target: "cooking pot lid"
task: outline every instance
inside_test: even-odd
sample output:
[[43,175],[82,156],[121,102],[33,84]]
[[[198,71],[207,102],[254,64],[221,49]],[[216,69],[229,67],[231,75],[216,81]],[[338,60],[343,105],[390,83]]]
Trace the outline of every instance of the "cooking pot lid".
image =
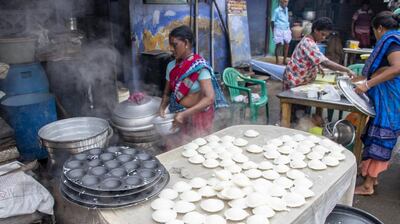
[[153,115],[157,113],[161,102],[161,99],[158,97],[144,96],[144,98],[139,102],[138,102],[127,100],[117,105],[113,112],[115,115],[124,118],[128,119],[139,118],[147,117]]
[[338,86],[341,90],[346,98],[352,103],[353,103],[355,107],[363,113],[369,116],[374,117],[376,114],[371,101],[365,93],[361,94],[357,94],[354,90],[354,86],[349,78],[340,77],[337,82]]

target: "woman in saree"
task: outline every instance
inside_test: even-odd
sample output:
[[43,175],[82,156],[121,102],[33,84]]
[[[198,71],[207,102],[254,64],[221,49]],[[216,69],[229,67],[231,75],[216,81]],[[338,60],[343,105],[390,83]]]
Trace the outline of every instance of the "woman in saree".
[[180,133],[176,138],[174,144],[178,145],[182,142],[212,133],[213,127],[214,110],[221,107],[226,107],[227,103],[215,77],[213,71],[204,58],[197,54],[193,53],[192,49],[194,42],[194,38],[191,29],[187,26],[180,26],[171,31],[169,38],[169,43],[175,59],[168,64],[166,74],[166,84],[164,90],[159,112],[161,116],[165,116],[165,111],[168,105],[170,113],[175,113],[174,122],[174,128],[180,128]]
[[366,93],[371,100],[375,108],[376,116],[368,121],[366,132],[362,138],[364,145],[363,156],[361,166],[361,173],[365,178],[364,182],[355,188],[355,194],[366,195],[372,195],[374,192],[374,187],[377,183],[377,179],[379,174],[388,168],[390,158],[394,147],[400,134],[400,40],[400,32],[398,31],[400,18],[396,15],[389,11],[385,11],[378,14],[372,21],[372,28],[377,41],[375,48],[365,65],[362,73],[365,80],[355,88],[356,93]]

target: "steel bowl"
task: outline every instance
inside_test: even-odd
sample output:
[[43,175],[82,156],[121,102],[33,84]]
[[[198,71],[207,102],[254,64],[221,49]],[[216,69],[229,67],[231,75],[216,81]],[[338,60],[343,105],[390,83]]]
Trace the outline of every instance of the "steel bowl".
[[160,135],[165,136],[177,133],[179,130],[179,128],[177,128],[173,129],[173,122],[175,114],[171,113],[170,114],[166,114],[165,117],[157,116],[157,117],[153,119],[153,122],[155,129]]
[[314,20],[316,17],[316,12],[314,11],[305,11],[301,14],[303,15],[303,19],[310,21]]

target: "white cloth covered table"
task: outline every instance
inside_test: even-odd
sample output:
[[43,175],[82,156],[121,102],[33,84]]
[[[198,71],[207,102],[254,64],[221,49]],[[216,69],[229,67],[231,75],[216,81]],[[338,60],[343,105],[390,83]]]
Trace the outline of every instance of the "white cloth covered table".
[[[315,196],[307,200],[306,204],[299,208],[293,208],[288,212],[277,212],[275,216],[269,219],[270,223],[275,224],[302,223],[312,223],[319,224],[323,223],[337,203],[348,205],[352,205],[357,170],[355,157],[350,151],[345,150],[346,159],[341,162],[339,166],[321,171],[313,171],[307,168],[301,170],[315,183],[312,189],[315,193]],[[151,219],[151,215],[153,211],[150,206],[152,200],[133,207],[106,210],[104,209],[98,210],[100,216],[110,224],[133,224],[144,223],[148,224],[157,223]],[[261,135],[253,139],[247,138],[250,144],[264,145],[269,140],[284,135],[307,134],[303,132],[291,129],[266,125],[241,125],[229,127],[214,134],[220,137],[226,135],[230,135],[236,137],[243,137],[244,130],[253,129],[259,132]],[[193,175],[205,178],[211,177],[214,169],[207,169],[200,165],[194,165],[189,163],[181,154],[183,146],[157,156],[167,169],[184,167],[190,170]],[[244,152],[252,161],[259,162],[266,159],[260,154],[252,154]],[[171,173],[171,179],[167,187],[172,187],[173,184],[180,180],[184,180],[177,174]],[[196,210],[206,213],[199,208]],[[219,214],[223,214],[223,210]]]

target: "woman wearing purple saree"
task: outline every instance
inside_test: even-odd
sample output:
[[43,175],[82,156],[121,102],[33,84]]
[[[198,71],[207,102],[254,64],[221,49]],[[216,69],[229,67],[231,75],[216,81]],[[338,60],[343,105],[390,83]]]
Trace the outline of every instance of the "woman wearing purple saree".
[[374,105],[376,116],[370,119],[368,123],[366,132],[362,138],[364,144],[363,159],[361,166],[362,175],[365,177],[365,181],[355,189],[355,194],[366,195],[372,195],[374,192],[374,185],[376,185],[379,173],[385,171],[388,167],[392,152],[400,135],[400,32],[398,31],[400,18],[396,15],[389,11],[380,12],[373,20],[372,25],[375,37],[378,40],[374,49],[363,70],[364,82],[356,87],[355,91],[358,93],[366,93],[372,101]]

